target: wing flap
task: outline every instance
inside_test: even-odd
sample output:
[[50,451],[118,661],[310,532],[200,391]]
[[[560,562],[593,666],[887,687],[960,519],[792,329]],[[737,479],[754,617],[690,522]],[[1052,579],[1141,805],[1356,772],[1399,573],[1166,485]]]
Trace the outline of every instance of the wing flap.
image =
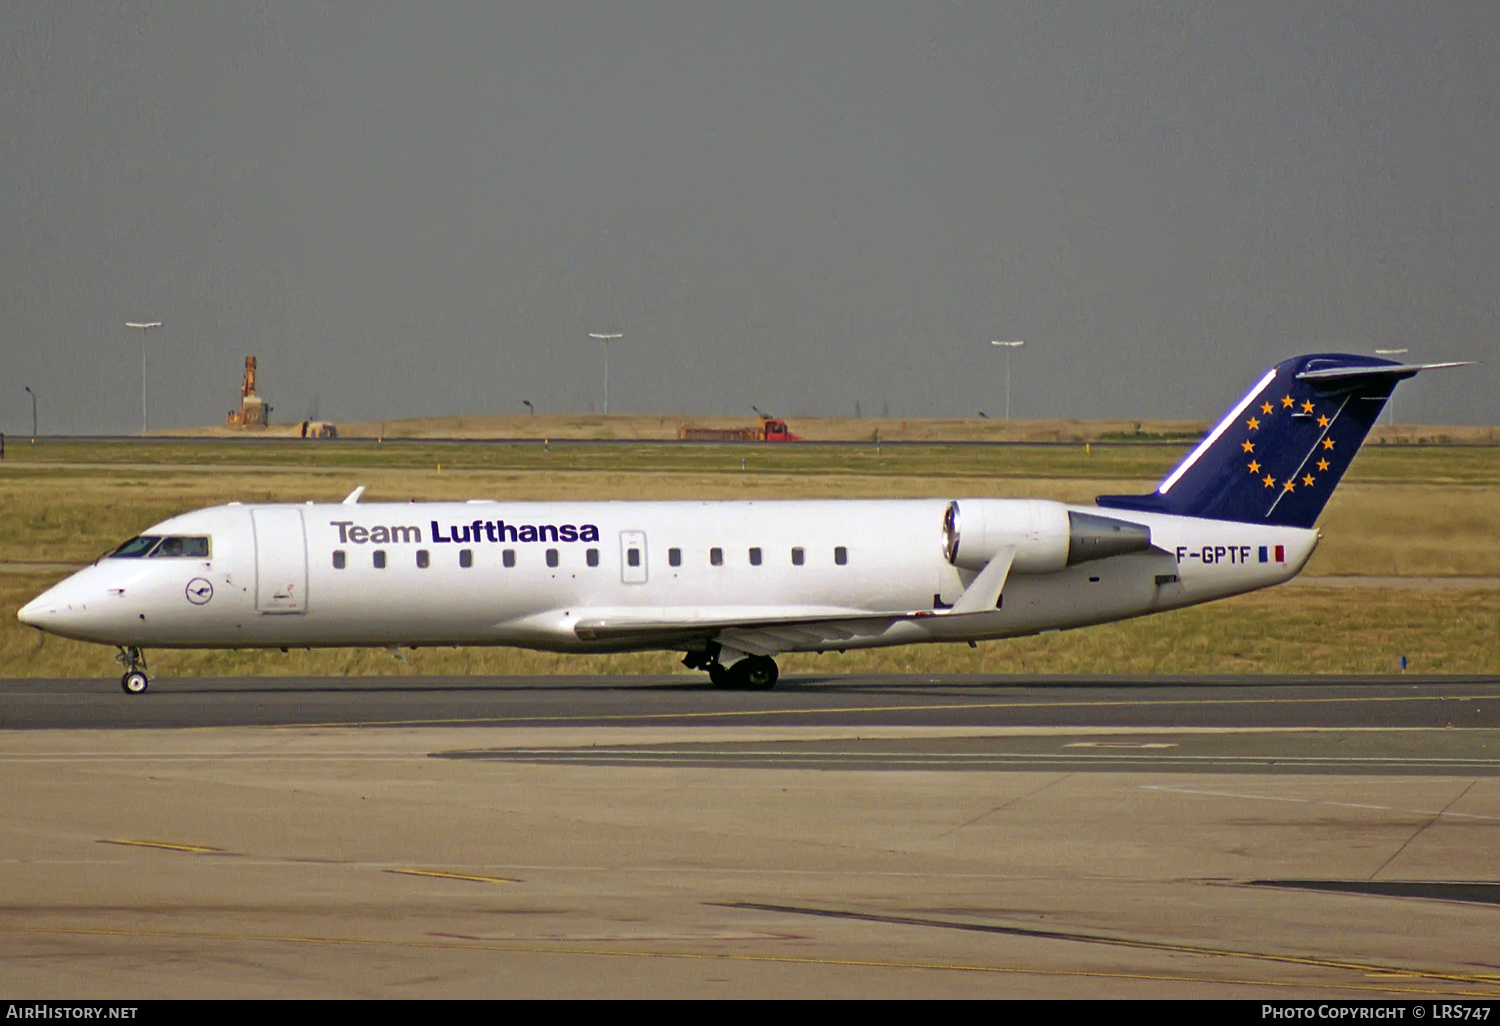
[[894,624],[908,617],[887,615],[852,621],[832,621],[814,624],[768,626],[754,629],[732,628],[719,634],[717,640],[727,650],[732,649],[755,655],[774,655],[787,651],[835,647],[858,638],[874,637],[884,633]]

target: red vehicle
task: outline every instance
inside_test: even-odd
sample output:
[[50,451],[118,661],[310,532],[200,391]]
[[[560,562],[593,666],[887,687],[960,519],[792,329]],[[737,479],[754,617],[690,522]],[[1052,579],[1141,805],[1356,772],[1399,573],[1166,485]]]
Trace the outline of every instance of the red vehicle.
[[761,414],[757,411],[761,420],[757,427],[732,428],[719,428],[697,427],[684,424],[679,431],[679,439],[713,441],[752,441],[781,442],[802,440],[791,432],[784,420]]

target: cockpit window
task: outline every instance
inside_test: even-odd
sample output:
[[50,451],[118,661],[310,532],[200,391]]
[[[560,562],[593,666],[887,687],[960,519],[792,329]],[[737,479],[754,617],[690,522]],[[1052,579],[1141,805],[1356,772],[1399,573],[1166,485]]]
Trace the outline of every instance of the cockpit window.
[[170,536],[163,539],[158,547],[150,553],[151,558],[168,557],[190,557],[207,558],[209,554],[209,541],[207,537],[184,537]]
[[209,538],[205,536],[194,537],[178,536],[139,536],[125,543],[110,554],[110,558],[173,557],[208,558],[210,554]]
[[160,540],[160,536],[139,536],[126,542],[110,554],[110,558],[136,558],[144,556],[155,547]]

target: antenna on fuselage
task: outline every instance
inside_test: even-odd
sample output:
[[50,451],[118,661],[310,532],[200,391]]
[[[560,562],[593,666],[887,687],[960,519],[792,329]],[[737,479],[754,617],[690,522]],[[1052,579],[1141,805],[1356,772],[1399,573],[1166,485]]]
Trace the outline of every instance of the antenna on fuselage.
[[357,504],[360,498],[366,489],[366,486],[361,485],[352,491],[342,502],[342,504],[351,505]]

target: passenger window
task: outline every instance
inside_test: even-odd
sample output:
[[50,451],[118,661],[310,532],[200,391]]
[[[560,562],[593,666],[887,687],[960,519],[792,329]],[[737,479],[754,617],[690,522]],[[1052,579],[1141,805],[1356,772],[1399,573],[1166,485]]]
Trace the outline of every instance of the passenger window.
[[416,564],[418,568],[428,568],[430,563],[429,552],[426,550],[418,550],[416,554]]
[[556,568],[559,564],[559,554],[557,549],[546,549],[546,563],[549,568]]
[[710,563],[714,566],[721,566],[723,563],[723,553],[721,548],[710,548]]
[[668,553],[669,566],[678,567],[681,565],[681,552],[680,548],[669,548]]
[[837,546],[834,551],[834,560],[837,565],[846,565],[848,561],[847,548],[842,546]]
[[459,565],[463,568],[471,568],[473,564],[473,554],[471,549],[462,549],[459,554]]
[[383,570],[386,566],[386,552],[383,550],[375,550],[372,555],[374,568]]
[[761,565],[762,559],[762,550],[758,547],[753,547],[749,549],[749,561],[751,565],[756,566]]
[[595,548],[591,548],[586,551],[586,562],[589,567],[597,567],[599,564],[599,550]]
[[632,567],[639,567],[641,563],[641,555],[639,549],[632,548],[627,550],[627,564]]
[[516,554],[514,549],[507,549],[503,551],[502,563],[505,568],[514,568],[516,564]]
[[346,565],[346,553],[342,550],[335,550],[332,555],[332,564],[334,568],[340,570],[345,569]]
[[804,565],[804,549],[801,547],[793,547],[791,550],[791,561],[793,565],[799,566]]

